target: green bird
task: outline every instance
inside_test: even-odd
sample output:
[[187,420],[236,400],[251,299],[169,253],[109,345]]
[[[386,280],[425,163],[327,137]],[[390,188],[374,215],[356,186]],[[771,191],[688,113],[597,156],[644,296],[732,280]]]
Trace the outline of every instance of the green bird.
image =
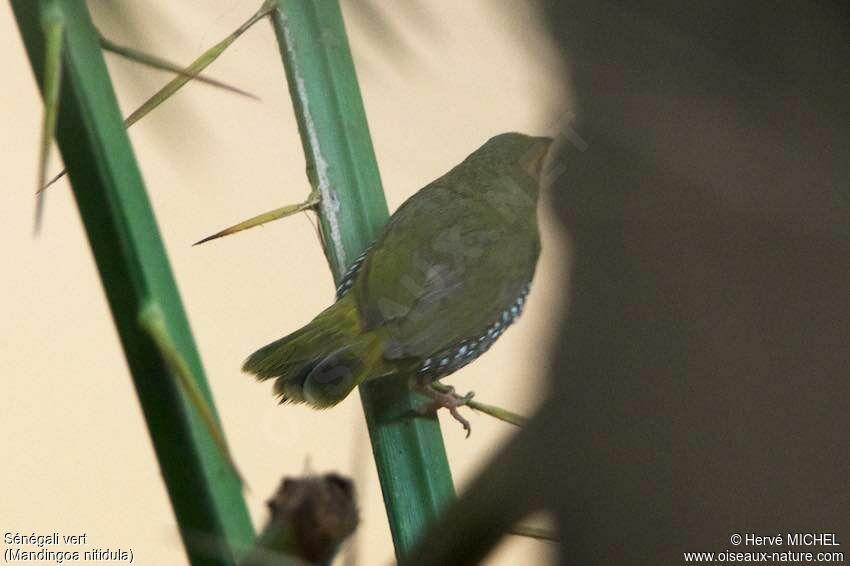
[[456,371],[486,352],[523,310],[540,251],[536,206],[544,158],[553,139],[506,132],[489,140],[457,166],[413,195],[393,214],[372,246],[351,265],[338,286],[336,302],[299,330],[256,351],[246,361],[242,369],[262,380],[276,378],[275,391],[282,402],[306,403],[319,409],[340,403],[359,383],[387,376],[410,375],[411,385],[434,401],[428,410],[446,406],[469,433],[469,424],[456,410],[471,397],[442,393],[430,387],[433,382]]

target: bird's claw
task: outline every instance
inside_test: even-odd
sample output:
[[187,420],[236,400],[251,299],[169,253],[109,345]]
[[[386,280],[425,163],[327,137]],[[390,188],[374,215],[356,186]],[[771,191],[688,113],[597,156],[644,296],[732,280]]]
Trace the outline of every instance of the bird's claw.
[[464,395],[457,394],[454,387],[440,384],[438,389],[435,385],[426,385],[415,388],[431,400],[429,403],[422,405],[417,409],[420,414],[427,414],[435,412],[441,408],[447,409],[453,418],[462,425],[468,438],[471,433],[471,425],[468,420],[461,415],[458,408],[467,404],[474,397],[474,392],[470,391]]
[[468,420],[461,415],[456,407],[448,407],[449,412],[454,419],[462,425],[465,431],[465,437],[468,438],[471,434],[471,425]]

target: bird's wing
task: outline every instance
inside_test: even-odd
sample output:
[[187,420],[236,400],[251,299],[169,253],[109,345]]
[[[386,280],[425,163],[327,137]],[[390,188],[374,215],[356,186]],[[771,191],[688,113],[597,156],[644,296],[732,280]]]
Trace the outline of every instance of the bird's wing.
[[430,355],[467,339],[474,339],[488,328],[517,298],[531,278],[539,249],[535,226],[535,238],[516,233],[517,223],[502,223],[494,210],[474,199],[459,195],[444,187],[430,186],[405,203],[395,214],[363,265],[354,287],[361,315],[367,329],[382,328],[388,338],[384,357],[395,359]]

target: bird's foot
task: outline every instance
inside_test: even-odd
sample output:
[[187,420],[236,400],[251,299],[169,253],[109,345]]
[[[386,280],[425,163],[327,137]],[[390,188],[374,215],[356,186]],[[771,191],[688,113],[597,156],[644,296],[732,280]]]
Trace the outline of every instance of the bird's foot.
[[437,411],[441,408],[447,409],[453,418],[461,424],[466,432],[466,437],[469,437],[471,433],[471,425],[467,419],[462,416],[458,410],[459,407],[464,406],[473,398],[474,392],[471,391],[464,395],[460,395],[456,393],[454,387],[436,382],[432,384],[416,384],[415,389],[422,394],[427,397],[430,401],[416,409],[422,414],[426,414]]

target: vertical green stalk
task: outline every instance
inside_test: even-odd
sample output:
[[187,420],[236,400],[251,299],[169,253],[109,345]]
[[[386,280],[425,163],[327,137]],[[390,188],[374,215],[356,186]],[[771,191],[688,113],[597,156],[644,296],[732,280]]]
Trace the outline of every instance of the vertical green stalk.
[[[274,0],[278,3],[273,19],[307,162],[309,180],[321,196],[320,215],[326,251],[336,281],[350,263],[373,241],[388,217],[388,213],[338,0]],[[454,494],[452,481],[438,422],[434,416],[424,417],[415,415],[413,394],[409,390],[406,377],[384,379],[361,386],[360,391],[397,556],[405,555]]]
[[[98,35],[91,22],[84,0],[12,0],[11,3],[38,82],[43,86],[46,37],[41,25],[45,11],[58,9],[65,24],[62,48],[62,75],[57,140],[69,173],[75,196],[121,340],[169,494],[192,565],[234,563],[237,549],[249,547],[253,532],[241,492],[241,485],[226,457],[210,436],[210,430],[182,389],[164,350],[183,359],[208,406],[213,408],[210,393],[159,233],[101,53]],[[161,312],[160,344],[142,325],[139,318],[153,307]]]

